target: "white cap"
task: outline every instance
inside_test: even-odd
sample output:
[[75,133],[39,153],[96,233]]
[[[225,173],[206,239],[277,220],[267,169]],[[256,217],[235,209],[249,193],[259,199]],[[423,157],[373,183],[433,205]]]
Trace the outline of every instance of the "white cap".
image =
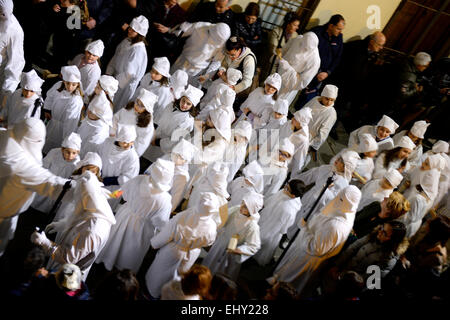
[[103,55],[104,49],[104,44],[102,40],[97,40],[92,42],[87,45],[85,50],[96,56],[100,57]]
[[448,153],[449,151],[449,143],[442,140],[439,140],[433,145],[432,150],[435,153]]
[[212,192],[201,192],[200,195],[200,199],[198,204],[197,207],[198,212],[196,213],[202,216],[208,216],[219,212],[220,203],[218,198],[217,195]]
[[399,147],[406,148],[411,150],[415,150],[414,149],[416,146],[412,140],[407,136],[403,136],[397,143],[395,146],[396,148]]
[[63,148],[67,148],[80,151],[81,147],[82,139],[78,133],[72,132],[63,140],[62,145]]
[[338,95],[338,87],[334,86],[336,85],[331,85],[329,84],[325,86],[321,94],[322,97],[324,97],[336,99]]
[[94,152],[87,152],[83,159],[80,161],[78,163],[76,167],[77,170],[83,167],[88,165],[92,165],[98,167],[100,171],[102,168],[102,160],[98,153]]
[[282,83],[282,79],[280,75],[278,73],[274,73],[270,75],[269,75],[264,82],[264,83],[276,88],[279,91],[281,87]]
[[173,162],[159,158],[152,164],[148,170],[148,174],[150,175],[151,179],[153,185],[162,191],[167,191],[171,190],[174,173],[174,168],[175,166]]
[[154,58],[154,62],[152,66],[152,68],[156,70],[158,73],[167,78],[170,78],[170,63],[167,57],[156,57],[158,58]]
[[443,156],[442,156],[439,154],[433,154],[435,155],[428,156],[427,160],[428,159],[430,166],[431,169],[436,169],[439,171],[441,171],[445,169],[447,163]]
[[62,265],[59,270],[55,273],[55,277],[57,285],[63,290],[73,291],[80,290],[82,281],[82,276],[80,268],[76,265],[67,263]]
[[291,142],[289,138],[283,138],[281,142],[279,148],[280,151],[283,151],[289,153],[291,157],[293,156],[295,151],[295,147],[293,143]]
[[354,151],[346,149],[340,152],[342,153],[338,153],[342,159],[344,163],[345,170],[344,171],[344,175],[347,181],[351,181],[352,175],[357,166],[358,162],[360,159],[359,155]]
[[340,190],[336,196],[326,204],[326,205],[322,210],[321,214],[331,217],[344,217],[346,218],[348,214],[354,214],[358,207],[359,203],[361,199],[361,191],[357,187],[353,185],[349,185]]
[[432,201],[434,200],[438,193],[438,189],[440,174],[436,169],[432,169],[423,173],[420,177],[420,184],[425,193],[431,200]]
[[226,73],[227,81],[229,85],[236,85],[237,82],[241,79],[242,79],[242,72],[239,70],[232,68],[228,68]]
[[264,171],[260,165],[257,160],[254,160],[251,162],[246,166],[243,168],[242,172],[246,180],[248,180],[254,187],[256,191],[260,193],[263,192],[264,186]]
[[397,129],[399,126],[393,119],[385,115],[383,115],[381,119],[377,124],[377,127],[384,127],[390,130],[390,134],[394,134]]
[[252,124],[249,122],[245,120],[242,120],[237,123],[234,129],[234,133],[244,137],[248,140],[249,142],[252,135]]
[[228,112],[221,108],[216,108],[218,109],[211,110],[209,114],[209,116],[215,128],[219,133],[226,141],[230,141],[231,135],[231,121],[230,116]]
[[219,92],[219,98],[220,106],[223,106],[232,107],[236,97],[236,92],[232,89],[228,87],[224,90],[221,90],[221,92]]
[[427,127],[432,123],[426,123],[428,122],[422,120],[420,121],[416,121],[410,130],[411,133],[415,136],[421,139],[425,138],[424,137],[425,131],[426,133]]
[[173,90],[174,95],[176,100],[181,98],[181,95],[185,90],[186,85],[187,87],[189,75],[183,70],[182,71],[181,69],[176,71],[171,75],[170,80],[170,85]]
[[88,110],[105,122],[107,125],[112,126],[113,113],[112,111],[110,102],[107,99],[105,94],[104,93],[97,96],[95,96],[88,106]]
[[177,154],[180,156],[189,163],[191,161],[197,149],[192,143],[184,139],[181,139],[174,147],[171,152]]
[[143,104],[145,108],[149,113],[153,114],[154,106],[157,102],[159,97],[152,92],[151,92],[143,88],[140,88],[138,92],[136,99],[139,99]]
[[310,108],[309,107],[305,107],[299,110],[294,113],[294,118],[300,123],[302,127],[307,127],[309,123],[312,119],[312,113]]
[[289,110],[289,104],[287,100],[283,99],[277,99],[272,107],[273,111],[283,115],[287,115]]
[[63,80],[67,82],[74,82],[74,83],[82,81],[81,80],[81,75],[79,70],[78,67],[74,66],[65,66],[61,68],[61,72]]
[[26,73],[22,73],[21,82],[21,88],[27,90],[39,93],[41,92],[41,87],[44,82],[44,80],[39,77],[34,69]]
[[12,15],[13,15],[13,11],[14,5],[12,0],[0,0],[0,7],[4,16],[5,21],[6,20],[9,20]]
[[122,124],[119,123],[115,140],[121,142],[130,143],[135,141],[137,136],[135,127],[134,125],[130,125]]
[[203,97],[204,93],[203,91],[197,88],[192,86],[193,85],[188,85],[188,87],[184,92],[182,95],[189,99],[193,105],[194,106],[196,106],[199,102],[202,97]]
[[403,179],[403,176],[398,170],[391,168],[384,174],[384,178],[391,184],[393,188],[395,188],[400,184]]
[[102,75],[99,80],[101,88],[105,91],[107,92],[108,96],[112,99],[113,99],[115,94],[118,90],[118,88],[119,82],[112,76],[106,75]]
[[414,64],[416,65],[423,66],[427,65],[431,62],[432,58],[431,57],[428,53],[424,52],[420,52],[416,54],[414,58]]
[[147,34],[149,27],[149,23],[147,18],[142,15],[140,15],[132,20],[130,24],[130,27],[139,34],[145,37]]
[[226,24],[221,22],[211,26],[209,30],[209,34],[212,39],[216,44],[220,46],[225,44],[225,43],[229,38],[231,34],[231,32],[230,27]]
[[361,153],[369,152],[378,150],[378,145],[376,141],[371,134],[365,133],[366,134],[362,134],[360,138],[360,142],[358,148],[358,152]]
[[262,209],[264,203],[263,199],[263,195],[259,194],[254,191],[249,191],[251,192],[246,193],[242,200],[245,204],[251,216],[256,216],[258,212]]

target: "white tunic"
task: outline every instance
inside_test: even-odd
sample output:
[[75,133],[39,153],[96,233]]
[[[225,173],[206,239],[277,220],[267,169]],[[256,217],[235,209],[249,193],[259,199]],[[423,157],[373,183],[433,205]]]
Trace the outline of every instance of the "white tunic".
[[258,87],[250,93],[246,100],[242,104],[240,107],[241,112],[245,108],[249,108],[251,112],[247,117],[243,114],[238,120],[245,119],[251,122],[255,128],[260,127],[264,124],[263,116],[268,112],[266,111],[272,112],[272,106],[274,105],[275,101],[272,94],[270,95],[266,94],[263,87]]
[[[403,160],[397,159],[392,160],[388,165],[386,169],[384,166],[385,153],[381,153],[377,158],[375,162],[375,168],[373,174],[373,179],[379,179],[383,178],[384,174],[390,169],[399,169],[401,164]],[[409,171],[410,169],[410,165],[408,161],[407,160],[405,168],[402,173],[403,175]]]
[[117,47],[115,53],[108,65],[106,72],[106,74],[114,76],[119,81],[119,88],[114,97],[114,110],[115,112],[124,107],[131,100],[140,81],[144,75],[147,67],[147,51],[143,42],[132,44],[128,38],[125,38]]
[[319,150],[320,146],[324,143],[328,136],[337,119],[337,115],[334,106],[325,107],[317,100],[321,97],[314,97],[303,107],[311,107],[312,119],[309,124],[310,140],[310,144],[315,150]]
[[92,120],[87,117],[82,120],[81,124],[77,130],[77,132],[80,136],[82,140],[82,144],[80,152],[80,157],[83,158],[87,152],[98,152],[101,146],[109,136],[110,128],[103,120]]
[[258,192],[255,188],[255,187],[250,184],[245,182],[245,177],[241,176],[232,181],[228,186],[228,189],[231,196],[231,198],[229,202],[229,206],[232,207],[236,206],[241,205],[242,201],[246,194],[253,191],[254,192]]
[[382,202],[385,198],[389,197],[393,190],[394,189],[382,189],[380,185],[382,179],[377,179],[370,181],[365,185],[361,189],[362,196],[357,210],[358,212],[368,205],[374,202]]
[[279,191],[287,177],[288,171],[288,165],[286,162],[280,163],[282,162],[272,162],[268,165],[260,164],[264,172],[264,187],[263,196],[267,197],[276,193]]
[[[9,127],[28,118],[30,118],[35,108],[35,101],[41,97],[35,93],[31,98],[26,98],[22,96],[22,89],[20,88],[12,94],[7,101],[6,107],[3,110],[3,115],[4,121]],[[33,117],[39,119],[41,115],[41,107],[37,107]]]
[[233,143],[229,144],[229,145],[225,151],[224,157],[224,161],[229,169],[228,180],[229,184],[234,178],[236,174],[241,167],[244,163],[247,148],[248,144],[244,142],[245,143]]
[[[375,167],[374,162],[372,158],[367,157],[362,159],[358,160],[357,165],[355,171],[356,172],[368,182],[372,179],[372,175]],[[359,188],[362,188],[364,185],[356,178],[352,178],[352,180],[351,184],[355,185]]]
[[179,206],[183,199],[185,193],[186,187],[190,178],[190,176],[188,168],[188,164],[181,165],[175,166],[174,175],[173,179],[172,186],[170,193],[172,197],[172,212]]
[[268,264],[272,258],[274,254],[282,235],[286,233],[288,229],[295,221],[296,214],[301,208],[301,202],[300,198],[291,198],[282,190],[281,190],[265,200],[266,205],[260,213],[260,218],[259,222],[261,242],[261,248],[253,258],[262,266]]
[[308,128],[303,128],[290,136],[290,141],[294,144],[295,148],[295,152],[293,157],[289,165],[289,170],[291,173],[291,179],[296,179],[301,173],[305,165],[309,148],[309,132]]
[[419,229],[422,224],[422,220],[425,216],[430,208],[431,208],[432,202],[427,200],[423,195],[418,192],[419,191],[413,190],[407,199],[410,203],[410,211],[405,214],[398,219],[404,223],[406,227],[406,237],[409,238],[413,237]]
[[[420,144],[413,149],[408,157],[408,162],[409,162],[411,166],[420,166],[422,162],[423,152],[423,148],[421,144]],[[396,134],[395,134],[393,138],[394,144],[397,144],[401,138],[407,134],[407,130],[403,130]]]
[[94,92],[96,86],[101,76],[101,70],[97,61],[92,64],[85,64],[80,68],[81,63],[85,54],[79,54],[68,64],[77,66],[79,70],[81,75],[81,79],[82,89],[85,95],[85,100],[86,102]]
[[54,148],[60,147],[63,140],[71,133],[77,131],[83,105],[83,99],[78,93],[72,94],[64,89],[60,92],[58,90],[63,84],[62,80],[55,84],[48,92],[44,104],[44,109],[51,111],[51,119],[47,125],[47,129],[46,142],[43,151],[45,153]]
[[378,141],[376,133],[377,126],[365,125],[351,132],[349,138],[348,145],[349,149],[354,151],[358,151],[359,146],[361,138],[363,134],[369,134],[377,141],[378,149],[378,154],[385,150],[389,150],[394,148],[394,143],[393,139],[389,136],[382,140]]
[[120,207],[116,214],[117,223],[112,227],[109,239],[103,250],[96,260],[96,263],[104,262],[106,269],[110,270],[114,267],[120,270],[129,269],[137,273],[142,262],[150,246],[150,241],[156,232],[160,230],[169,220],[171,209],[171,197],[168,192],[164,192],[156,188],[150,183],[149,176],[145,175],[140,175],[125,183],[121,189],[124,191],[123,198],[127,202]]

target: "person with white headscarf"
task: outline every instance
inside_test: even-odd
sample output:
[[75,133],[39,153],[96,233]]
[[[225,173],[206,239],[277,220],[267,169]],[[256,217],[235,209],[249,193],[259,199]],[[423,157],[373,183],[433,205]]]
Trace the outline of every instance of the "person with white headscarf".
[[258,223],[260,227],[261,248],[253,258],[262,266],[267,265],[272,259],[283,235],[287,233],[288,228],[295,222],[296,213],[301,209],[301,185],[299,180],[291,180],[285,184],[284,188],[273,195],[265,199],[265,206],[260,215],[261,217]]
[[167,57],[159,57],[155,58],[150,72],[146,73],[140,82],[140,84],[134,96],[135,100],[139,91],[139,90],[143,88],[149,91],[154,94],[158,97],[157,101],[154,107],[154,122],[158,124],[160,118],[164,112],[165,108],[171,105],[175,100],[170,90],[170,63]]
[[18,215],[24,212],[28,209],[34,198],[35,193],[44,196],[50,197],[56,200],[67,180],[54,175],[48,170],[42,167],[42,148],[44,144],[46,131],[44,123],[40,119],[30,118],[18,123],[9,129],[0,131],[0,246],[0,256],[3,255],[5,249],[9,241],[13,238],[17,224],[18,219]]
[[422,220],[431,208],[438,192],[439,177],[440,173],[435,169],[431,169],[421,175],[419,184],[410,186],[411,190],[408,194],[407,199],[409,200],[411,207],[409,212],[397,220],[405,223],[407,230],[406,237],[411,239],[419,229],[422,223]]
[[208,117],[211,111],[217,109],[221,108],[229,114],[230,126],[236,119],[233,105],[236,97],[236,93],[232,89],[228,87],[224,87],[219,90],[216,95],[209,103],[204,106],[196,117],[196,120],[205,121]]
[[43,152],[46,153],[52,149],[60,146],[63,140],[71,133],[77,130],[83,106],[83,102],[81,86],[81,76],[77,66],[65,66],[61,68],[62,80],[58,82],[48,91],[44,104],[44,112],[45,118],[49,120],[47,124],[47,137]]
[[[79,135],[73,132],[62,142],[61,148],[57,148],[50,150],[48,154],[43,159],[43,167],[47,169],[55,175],[65,178],[69,178],[73,174],[80,159],[79,154],[81,147],[82,141]],[[34,200],[31,206],[37,210],[45,213],[49,213],[54,203],[54,201],[44,196],[37,195]]]
[[408,159],[409,155],[416,146],[412,140],[408,136],[404,136],[396,143],[395,148],[388,150],[383,151],[377,158],[375,162],[375,170],[374,168],[373,178],[376,179],[382,178],[386,171],[392,168],[396,169],[404,175],[410,170],[410,165]]
[[4,107],[8,98],[16,89],[20,81],[20,77],[25,64],[23,43],[24,39],[24,34],[22,28],[13,13],[13,9],[14,5],[12,0],[0,0],[0,108]]
[[[140,165],[138,156],[133,145],[137,137],[135,127],[130,125],[121,125],[119,124],[116,136],[108,138],[99,148],[98,152],[102,159],[103,165],[102,175],[103,181],[107,189],[111,191],[115,191],[125,184],[129,180],[135,177],[139,174]],[[110,199],[111,208],[115,210],[119,202],[119,199]]]
[[104,93],[107,99],[110,103],[111,105],[111,109],[115,108],[113,103],[114,97],[119,88],[119,82],[112,76],[106,75],[102,75],[99,80],[94,90],[94,92],[95,96],[93,96],[89,97],[91,102],[94,98],[96,96],[101,95],[101,93]]
[[148,168],[148,175],[140,175],[126,182],[121,188],[123,192],[122,196],[126,203],[120,206],[116,214],[116,218],[117,222],[111,230],[111,234],[107,243],[101,253],[97,258],[96,263],[103,263],[108,271],[116,268],[120,270],[129,269],[137,273],[147,252],[150,247],[150,241],[164,226],[169,220],[172,206],[170,192],[174,171],[174,163],[166,160],[159,159]]
[[[310,140],[309,135],[309,124],[312,120],[312,116],[311,109],[307,108],[303,108],[300,110],[295,112],[293,117],[300,126],[300,129],[296,129],[299,127],[292,126],[289,128],[295,127],[296,131],[292,132],[289,136],[290,141],[294,144],[295,148],[295,152],[292,160],[289,165],[289,172],[291,172],[291,178],[294,178],[299,175],[302,171],[306,163]],[[280,132],[285,128],[286,124],[281,127]]]
[[135,150],[139,157],[142,156],[149,146],[154,137],[154,125],[153,123],[154,107],[158,100],[158,96],[151,92],[143,88],[137,90],[137,95],[134,102],[128,103],[126,107],[121,109],[113,115],[113,126],[110,132],[110,136],[114,136],[119,123],[123,124],[134,125],[137,135],[134,145]]
[[246,156],[247,147],[252,135],[252,125],[247,121],[240,121],[232,131],[232,141],[227,148],[224,154],[224,161],[229,168],[228,183],[230,183],[234,178],[236,174],[243,164]]
[[385,115],[383,115],[379,122],[375,126],[371,125],[366,125],[359,128],[351,132],[349,137],[348,146],[351,150],[357,151],[360,143],[361,137],[365,134],[370,134],[376,141],[378,145],[378,154],[385,150],[389,150],[394,148],[394,142],[391,135],[393,135],[399,126],[393,119]]
[[403,179],[403,175],[395,169],[390,169],[384,174],[383,178],[379,179],[375,179],[370,181],[361,188],[362,197],[358,207],[357,212],[361,210],[365,207],[376,201],[381,203],[384,199],[389,197],[392,192],[399,186]]
[[344,149],[331,159],[329,165],[324,165],[310,169],[300,174],[297,178],[303,182],[307,186],[313,184],[315,185],[302,197],[302,208],[297,214],[295,221],[295,224],[290,227],[287,234],[289,239],[294,235],[296,230],[300,227],[300,221],[311,211],[313,206],[326,184],[328,178],[332,176],[332,183],[326,190],[322,196],[311,214],[313,216],[322,210],[328,202],[332,199],[343,189],[349,185],[353,173],[360,158],[356,152],[346,149]]
[[432,123],[428,123],[422,119],[421,121],[416,121],[413,125],[410,130],[405,130],[401,131],[395,135],[394,134],[393,140],[395,145],[405,135],[409,137],[416,145],[416,146],[409,155],[408,160],[412,166],[416,166],[420,165],[423,154],[423,148],[421,143],[424,138],[425,133],[428,127]]
[[106,74],[116,77],[119,82],[119,89],[114,98],[114,110],[115,112],[124,107],[132,98],[138,85],[145,73],[147,66],[147,52],[145,46],[145,39],[149,26],[148,19],[141,15],[133,19],[129,25],[127,37],[117,46],[115,53],[108,65],[106,70]]
[[201,248],[210,246],[214,243],[217,234],[216,227],[216,223],[213,218],[214,215],[218,215],[220,204],[215,194],[209,192],[201,193],[198,205],[176,214],[163,228],[160,232],[151,239],[151,246],[155,249],[159,249],[153,262],[145,275],[146,286],[151,296],[157,298],[160,296],[163,285],[172,280],[180,274],[188,271],[200,255]]
[[102,56],[104,51],[104,45],[102,40],[96,40],[86,45],[85,52],[74,57],[72,61],[69,62],[69,65],[73,65],[79,68],[81,76],[81,81],[83,92],[85,93],[84,102],[87,103],[89,102],[89,98],[94,92],[94,90],[101,76],[101,69],[99,64],[99,60]]
[[223,57],[222,50],[231,33],[230,27],[224,23],[213,24],[206,22],[191,23],[185,22],[173,30],[169,31],[177,36],[188,37],[180,55],[171,68],[171,74],[177,70],[184,70],[189,76],[189,83],[196,86],[199,84],[197,77],[204,71],[210,68],[210,72],[217,70]]
[[267,156],[263,156],[259,161],[264,171],[264,188],[263,193],[265,197],[267,197],[278,192],[287,177],[289,164],[295,152],[295,147],[289,138],[285,138],[280,141],[278,146],[273,149]]
[[[49,270],[54,270],[67,263],[75,264],[80,268],[84,282],[87,278],[89,271],[96,258],[105,245],[108,239],[112,225],[116,223],[113,213],[108,203],[106,193],[102,188],[102,185],[91,171],[87,170],[78,181],[74,193],[76,200],[76,206],[74,212],[66,219],[52,223],[47,226],[45,231],[39,232],[35,231],[31,236],[31,241],[35,244],[41,246],[50,258],[46,268]],[[48,240],[46,233],[52,233],[57,232],[57,236],[55,242]]]
[[175,144],[176,144],[182,139],[190,139],[190,134],[194,129],[194,117],[197,105],[204,94],[203,91],[188,84],[188,88],[182,93],[181,98],[175,101],[171,107],[167,107],[162,116],[154,135],[154,140],[151,145],[144,154],[145,158],[153,162],[162,155],[170,153]]
[[[260,193],[248,192],[244,197],[240,205],[229,207],[228,218],[223,228],[218,231],[217,237],[214,243],[201,263],[208,267],[212,274],[224,274],[234,281],[236,281],[240,270],[241,264],[247,260],[257,252],[260,248],[260,232],[258,222],[260,217],[259,212],[263,206],[263,197]],[[229,248],[229,243],[232,238],[236,238],[236,246]]]
[[353,176],[351,184],[355,185],[360,188],[366,183],[372,179],[372,175],[375,167],[373,158],[377,155],[378,145],[376,141],[370,134],[366,133],[361,135],[358,150],[357,150],[361,158],[358,162],[355,172],[359,176]]
[[228,68],[227,70],[223,69],[226,75],[226,79],[219,78],[213,81],[211,85],[208,87],[207,92],[203,98],[200,104],[200,108],[202,109],[206,106],[212,104],[216,106],[220,95],[225,91],[232,91],[236,96],[236,92],[230,87],[237,85],[236,84],[242,77],[242,71],[232,68]]
[[26,73],[22,73],[20,85],[20,88],[15,91],[9,98],[1,113],[0,122],[3,122],[3,127],[9,127],[27,118],[33,117],[39,119],[41,115],[41,109],[43,105],[43,101],[41,95],[41,87],[44,82],[37,74],[35,70],[32,70]]
[[173,101],[180,99],[182,94],[183,94],[186,89],[188,82],[189,77],[187,73],[185,71],[181,70],[177,70],[171,75],[169,83],[170,90],[173,97]]
[[280,92],[280,98],[288,100],[289,105],[293,102],[298,92],[307,87],[307,86],[318,72],[320,67],[320,57],[318,48],[319,40],[314,32],[308,32],[301,36],[293,39],[284,46],[282,52],[282,57],[279,62],[278,70],[282,78],[283,86]]
[[324,261],[338,254],[344,245],[352,229],[355,217],[355,212],[361,197],[361,192],[356,186],[350,185],[341,190],[317,215],[313,216],[306,222],[302,220],[302,225],[301,230],[284,257],[275,270],[273,276],[267,280],[270,282],[281,281],[290,283],[296,290],[298,294],[306,294],[307,285],[312,287],[320,271]]
[[230,207],[239,205],[246,194],[251,191],[262,194],[264,187],[264,172],[257,160],[253,160],[247,165],[243,168],[242,173],[243,175],[235,179],[230,183],[228,185],[228,192],[230,193],[231,197],[229,204]]
[[271,130],[278,129],[287,122],[287,116],[289,111],[289,107],[286,100],[278,99],[273,105],[272,107],[265,110],[259,122],[254,121],[253,124],[254,129],[258,130],[260,129]]

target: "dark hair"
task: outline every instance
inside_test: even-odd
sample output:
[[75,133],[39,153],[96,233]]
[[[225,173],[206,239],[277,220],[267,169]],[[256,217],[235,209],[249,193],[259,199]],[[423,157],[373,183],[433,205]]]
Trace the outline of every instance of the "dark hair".
[[236,283],[232,280],[226,276],[222,274],[215,274],[212,279],[208,297],[208,300],[236,300],[238,295],[238,288]]
[[98,286],[95,291],[94,298],[99,300],[118,301],[129,301],[138,300],[139,290],[139,283],[135,276],[134,272],[128,269],[122,270],[116,270],[109,273]]
[[383,152],[385,153],[385,157],[384,162],[383,164],[384,168],[388,168],[389,163],[395,159],[402,148],[403,147],[397,147],[392,149],[384,151]]
[[242,50],[245,46],[246,48],[246,44],[243,38],[234,36],[232,36],[226,41],[226,45],[225,46],[227,51],[236,50]]
[[254,2],[250,2],[247,6],[244,12],[245,15],[250,16],[254,16],[258,17],[259,15],[259,11],[260,9],[258,4]]
[[169,85],[169,79],[166,77],[164,75],[160,81],[157,81],[161,83],[161,85],[166,86],[168,87]]
[[[417,142],[415,142],[413,143],[417,146],[422,145],[423,139],[418,137],[417,138]],[[410,130],[407,130],[409,131],[405,134],[406,136],[410,133],[412,134]]]
[[389,241],[385,244],[384,248],[385,250],[397,252],[397,250],[399,246],[403,241],[406,235],[406,228],[405,224],[399,221],[389,221],[385,223],[389,224],[392,228],[392,233]]
[[181,111],[180,107],[180,103],[182,96],[181,98],[174,101],[173,105],[173,109],[174,111],[177,110],[183,112],[189,112],[189,113],[192,117],[196,117],[197,116],[199,112],[196,106],[192,105],[192,106],[189,111]]
[[297,293],[294,287],[290,284],[286,282],[277,282],[269,289],[270,295],[270,299],[265,298],[265,300],[272,300],[289,301],[296,300],[297,296]]
[[205,266],[197,264],[194,264],[189,271],[184,274],[181,280],[181,285],[184,295],[191,295],[198,294],[203,298],[207,297],[209,290],[211,285],[212,275],[209,268]]
[[290,188],[290,193],[294,195],[296,196],[294,197],[298,197],[302,196],[304,188],[305,187],[303,182],[301,180],[295,179],[290,181],[289,180],[288,184]]
[[429,230],[425,236],[422,241],[431,244],[440,243],[444,247],[450,236],[450,218],[443,215],[439,215],[429,220],[428,225]]
[[[272,98],[275,102],[278,98],[278,90],[276,90],[276,91],[272,96]],[[268,84],[267,85],[271,86],[272,85]],[[262,89],[265,91],[265,88]],[[265,86],[266,84],[264,84],[264,88]]]
[[295,21],[299,21],[300,22],[301,20],[299,16],[293,12],[288,12],[285,16],[284,20],[286,25],[287,25]]
[[45,267],[46,257],[46,256],[45,252],[43,248],[39,246],[36,246],[31,249],[28,253],[24,261],[23,265],[23,269],[24,277],[28,279],[29,278],[38,270],[43,267]]
[[[148,126],[152,118],[152,115],[146,110],[145,110],[141,113],[137,114],[137,120],[136,124],[138,127],[145,128]],[[125,108],[126,110],[130,110],[134,108],[134,103],[136,102],[130,101],[126,106]]]
[[[76,175],[80,175],[82,174],[82,170],[84,166],[76,170],[72,173],[72,176]],[[99,169],[96,175],[96,176],[100,182],[103,182],[101,175],[100,168],[96,167]]]
[[331,25],[336,25],[341,21],[345,21],[344,17],[343,16],[339,14],[336,14],[332,16],[331,17],[327,24],[328,25],[333,24]]
[[364,280],[362,276],[356,272],[351,270],[342,273],[339,278],[337,285],[337,297],[345,299],[350,298],[358,297],[361,293],[364,287]]
[[138,43],[138,42],[142,42],[147,46],[148,46],[148,42],[146,40],[145,36],[144,36],[140,34],[139,34],[135,37],[130,39],[132,45]]
[[[83,92],[81,88],[80,82],[79,81],[77,87],[72,93],[72,95],[76,95],[77,90],[78,92],[83,99],[84,95]],[[65,90],[65,85],[64,80],[62,80],[62,84],[61,85],[57,90],[59,92],[63,92],[61,91]]]

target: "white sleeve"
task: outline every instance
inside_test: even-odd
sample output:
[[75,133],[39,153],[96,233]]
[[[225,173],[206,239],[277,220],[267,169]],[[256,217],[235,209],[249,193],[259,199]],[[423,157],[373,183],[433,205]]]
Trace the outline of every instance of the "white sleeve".
[[318,72],[320,67],[320,58],[318,57],[313,58],[315,59],[313,65],[299,74],[298,75],[298,85],[297,89],[301,90],[305,88],[311,82],[314,77]]
[[7,60],[5,68],[3,72],[4,81],[1,89],[12,93],[16,90],[19,83],[22,71],[25,65],[24,53],[23,49],[24,33],[20,30],[16,30],[15,34],[10,38],[10,42],[7,46]]
[[171,196],[167,197],[167,201],[164,201],[164,202],[158,210],[152,214],[150,219],[153,226],[158,232],[166,225],[169,220],[171,212],[172,207],[171,202]]
[[260,233],[259,226],[257,223],[253,223],[245,235],[245,237],[243,243],[236,248],[245,254],[247,257],[240,257],[243,258],[248,258],[249,256],[253,256],[259,250],[261,246]]
[[331,130],[336,121],[337,117],[335,112],[334,112],[324,119],[320,126],[319,130],[318,130],[317,134],[311,142],[310,144],[315,150],[319,150],[320,147],[325,141],[328,137],[329,133]]
[[118,177],[118,179],[119,185],[123,185],[125,183],[129,180],[137,176],[138,176],[140,167],[139,160],[139,159],[136,153],[134,151],[134,155],[121,164],[121,173]]
[[63,131],[63,135],[62,139],[64,139],[73,132],[77,132],[78,125],[80,118],[83,105],[83,101],[80,95],[75,97],[75,98],[71,99],[70,103],[66,105],[65,110],[64,122]]

